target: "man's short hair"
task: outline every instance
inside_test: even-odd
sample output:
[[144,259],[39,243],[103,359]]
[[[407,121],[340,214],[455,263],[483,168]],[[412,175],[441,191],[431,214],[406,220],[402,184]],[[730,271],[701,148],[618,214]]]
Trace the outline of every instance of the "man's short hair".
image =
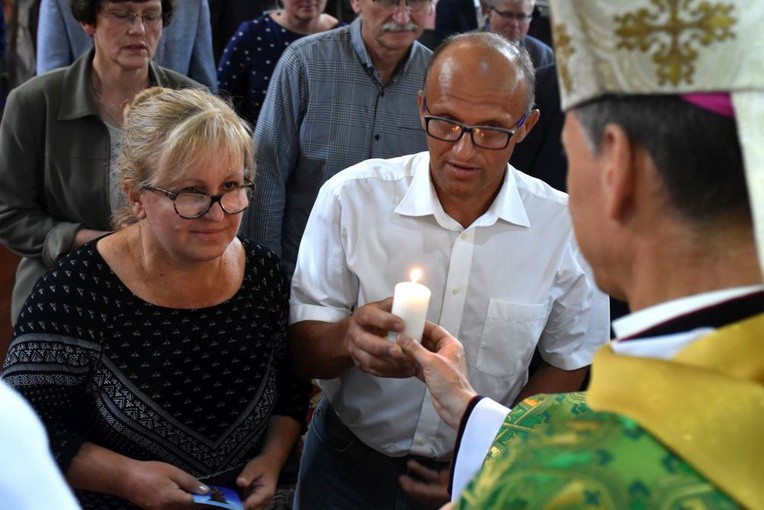
[[580,122],[595,153],[599,152],[605,126],[613,123],[622,127],[632,143],[643,148],[651,157],[663,182],[670,205],[686,219],[700,223],[744,219],[750,222],[751,215],[742,156],[735,119],[712,113],[692,105],[673,95],[644,95],[640,96],[606,96],[573,108],[573,113]]

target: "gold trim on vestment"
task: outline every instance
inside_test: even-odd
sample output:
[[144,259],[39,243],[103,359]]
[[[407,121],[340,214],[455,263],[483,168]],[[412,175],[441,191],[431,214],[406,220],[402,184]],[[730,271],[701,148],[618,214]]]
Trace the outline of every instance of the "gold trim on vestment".
[[703,475],[711,482],[745,507],[764,508],[764,488],[761,471],[764,459],[764,313],[720,329],[692,343],[670,360],[616,355],[610,345],[602,346],[595,355],[587,401],[592,409],[617,413],[631,418]]

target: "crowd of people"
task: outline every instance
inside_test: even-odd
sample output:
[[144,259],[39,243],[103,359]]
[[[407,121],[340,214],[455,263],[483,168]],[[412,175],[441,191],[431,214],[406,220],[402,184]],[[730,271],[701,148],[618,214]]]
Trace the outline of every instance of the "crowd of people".
[[[243,509],[628,508],[641,507],[756,508],[764,505],[764,493],[757,479],[764,410],[764,368],[758,352],[764,326],[764,168],[757,120],[764,109],[759,54],[764,5],[738,0],[709,13],[690,0],[663,14],[652,0],[628,3],[549,1],[557,49],[529,34],[540,8],[536,0],[439,0],[401,0],[350,0],[353,16],[326,13],[327,0],[285,0],[276,4],[222,0],[6,0],[12,23],[7,98],[0,123],[0,245],[21,256],[12,295],[13,332],[0,374],[0,497],[15,508],[154,509],[194,508],[209,500]],[[427,287],[422,341],[407,336],[412,316],[400,317],[396,283],[413,279]],[[670,36],[683,59],[667,58],[653,41]],[[631,313],[612,322],[614,298],[628,303]],[[437,45],[420,42],[434,12]],[[17,58],[33,32],[32,60]]]

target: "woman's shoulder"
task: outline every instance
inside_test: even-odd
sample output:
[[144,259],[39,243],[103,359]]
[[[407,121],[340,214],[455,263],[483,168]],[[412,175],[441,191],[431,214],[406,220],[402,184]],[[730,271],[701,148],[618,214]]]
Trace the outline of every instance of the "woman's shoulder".
[[50,95],[52,92],[60,90],[63,84],[67,68],[58,68],[34,77],[15,88],[10,91],[8,95],[29,98],[41,98]]
[[251,277],[256,277],[258,281],[262,281],[269,280],[280,285],[286,285],[286,277],[284,268],[280,258],[269,248],[245,237],[239,237],[246,254],[246,273]]
[[109,266],[96,248],[97,238],[67,253],[60,258],[56,262],[40,280],[45,283],[63,285],[75,284],[84,288],[99,285],[107,278],[111,278],[113,274]]
[[78,327],[83,327],[92,320],[101,320],[105,315],[115,311],[115,303],[120,300],[120,286],[118,281],[96,249],[96,239],[64,255],[38,280],[23,307],[19,319],[19,323],[37,320],[48,320],[61,324],[76,323]]
[[164,87],[175,88],[179,89],[184,88],[192,88],[208,90],[208,87],[192,79],[185,75],[165,67],[160,66],[152,62],[150,65],[150,71],[152,75],[152,80],[153,84]]
[[252,259],[261,261],[261,265],[281,266],[281,260],[275,253],[275,252],[266,246],[262,245],[247,237],[239,236],[238,238],[242,245],[245,251],[248,263]]
[[267,12],[256,18],[244,21],[238,26],[231,39],[240,42],[256,42],[258,37],[268,36],[274,29],[280,26],[272,17],[271,12]]

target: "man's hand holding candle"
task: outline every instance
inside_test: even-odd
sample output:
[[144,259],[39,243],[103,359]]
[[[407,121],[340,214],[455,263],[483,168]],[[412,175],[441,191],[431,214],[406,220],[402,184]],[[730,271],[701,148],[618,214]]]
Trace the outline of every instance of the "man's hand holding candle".
[[368,303],[358,308],[347,318],[337,323],[330,323],[318,321],[302,321],[291,326],[293,338],[309,338],[328,339],[320,346],[316,346],[323,360],[321,364],[311,364],[309,368],[297,365],[298,373],[308,372],[313,377],[328,379],[338,377],[343,371],[354,365],[362,371],[380,377],[407,378],[415,375],[415,361],[404,353],[395,341],[399,334],[404,332],[410,336],[421,337],[430,297],[430,290],[415,281],[423,274],[419,268],[411,272],[412,281],[399,283],[395,288],[395,297]]
[[392,302],[392,297],[381,301],[368,303],[358,309],[348,318],[344,341],[346,351],[356,366],[365,372],[382,377],[410,377],[414,375],[414,362],[402,352],[399,346],[387,339],[388,331],[401,332],[404,328],[404,324],[400,318],[390,313]]

